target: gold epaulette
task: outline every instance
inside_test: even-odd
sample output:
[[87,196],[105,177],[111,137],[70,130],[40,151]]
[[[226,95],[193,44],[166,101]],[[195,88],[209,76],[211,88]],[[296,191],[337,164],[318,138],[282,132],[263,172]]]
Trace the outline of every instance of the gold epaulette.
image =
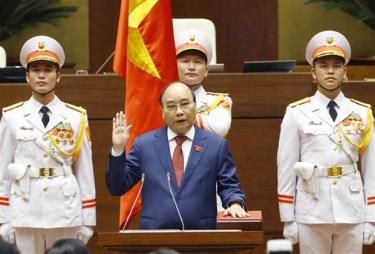
[[293,102],[289,104],[289,107],[293,108],[294,107],[305,103],[310,101],[310,97],[307,97],[303,99],[298,101]]
[[350,100],[352,101],[352,102],[365,107],[367,108],[371,108],[371,105],[357,100],[351,98]]
[[68,103],[65,103],[66,106],[81,113],[86,114],[86,109],[82,108],[83,107],[73,105]]
[[2,108],[2,112],[6,112],[10,110],[14,109],[23,105],[24,104],[23,100],[22,102],[19,102],[9,106]]
[[290,107],[294,107],[298,105],[304,104],[305,103],[310,102],[310,97],[306,97],[306,98],[299,100],[295,102],[289,104]]
[[220,93],[210,92],[206,92],[207,95],[222,96],[229,96],[229,93]]

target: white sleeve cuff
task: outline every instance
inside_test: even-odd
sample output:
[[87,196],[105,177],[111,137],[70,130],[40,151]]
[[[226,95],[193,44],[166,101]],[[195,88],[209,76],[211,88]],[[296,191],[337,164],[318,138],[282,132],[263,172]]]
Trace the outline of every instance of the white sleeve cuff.
[[111,155],[115,157],[118,157],[122,155],[124,151],[122,151],[119,153],[114,150],[112,146],[111,151]]

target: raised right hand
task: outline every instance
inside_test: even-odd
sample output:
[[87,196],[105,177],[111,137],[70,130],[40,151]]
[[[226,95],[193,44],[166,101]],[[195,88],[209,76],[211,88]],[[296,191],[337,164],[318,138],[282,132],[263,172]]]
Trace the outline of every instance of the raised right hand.
[[126,146],[129,139],[129,131],[131,127],[131,125],[127,126],[126,115],[121,111],[117,113],[113,119],[112,140],[113,148],[116,153],[121,153],[125,150],[125,146]]

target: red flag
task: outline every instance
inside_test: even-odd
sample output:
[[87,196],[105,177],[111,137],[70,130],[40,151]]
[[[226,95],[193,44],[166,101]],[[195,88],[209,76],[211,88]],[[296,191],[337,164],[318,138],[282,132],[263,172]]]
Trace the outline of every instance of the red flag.
[[[129,141],[126,150],[129,151],[135,137],[136,137],[148,131],[161,127],[164,123],[161,117],[161,109],[159,103],[159,97],[162,90],[167,84],[178,79],[175,49],[173,34],[171,7],[170,0],[147,0],[143,1],[129,0],[122,0],[121,4],[115,55],[113,67],[115,72],[126,80],[125,111],[128,123],[132,125]],[[122,227],[129,214],[132,205],[139,189],[141,183],[139,183],[121,197],[120,210],[120,226]],[[136,204],[131,216],[132,217],[141,210],[141,199]]]

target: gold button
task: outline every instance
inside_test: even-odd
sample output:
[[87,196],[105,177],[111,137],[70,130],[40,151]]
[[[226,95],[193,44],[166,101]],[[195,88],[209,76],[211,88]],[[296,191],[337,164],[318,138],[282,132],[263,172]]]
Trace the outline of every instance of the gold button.
[[49,140],[48,139],[48,137],[46,136],[42,139],[45,141]]
[[49,191],[48,190],[48,188],[46,187],[42,190],[45,192]]
[[46,158],[48,157],[48,154],[43,154],[43,157]]

